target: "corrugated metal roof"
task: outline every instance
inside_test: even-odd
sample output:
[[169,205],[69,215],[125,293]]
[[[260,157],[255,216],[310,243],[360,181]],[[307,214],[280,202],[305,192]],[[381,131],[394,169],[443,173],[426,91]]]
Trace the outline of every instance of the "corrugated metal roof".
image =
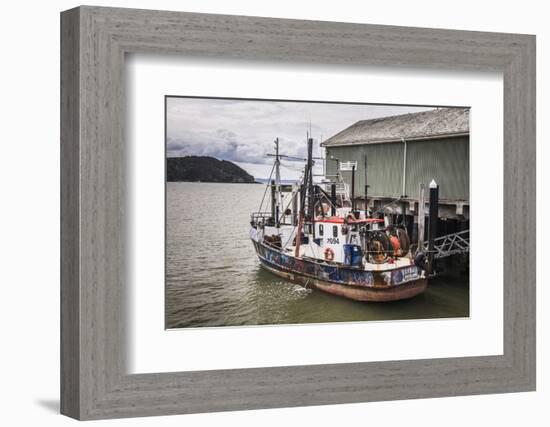
[[321,146],[333,146],[367,144],[401,141],[402,137],[408,140],[417,140],[464,135],[469,135],[469,108],[440,108],[433,110],[359,121],[323,142]]

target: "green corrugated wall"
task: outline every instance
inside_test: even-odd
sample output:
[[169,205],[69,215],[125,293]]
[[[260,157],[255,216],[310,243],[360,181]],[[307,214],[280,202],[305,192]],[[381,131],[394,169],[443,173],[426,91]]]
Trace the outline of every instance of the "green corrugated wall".
[[[408,197],[417,198],[419,183],[423,182],[427,185],[434,178],[440,187],[440,198],[454,200],[469,200],[469,137],[463,137],[451,138],[407,142],[407,175],[406,192]],[[326,154],[326,175],[334,175],[336,171],[336,162],[330,159],[331,155],[343,162],[350,161],[357,161],[358,167],[355,179],[357,196],[364,196],[364,156],[367,155],[368,163],[368,173],[369,195],[377,197],[400,197],[402,190],[403,153],[404,143],[385,143],[380,144],[334,147],[327,147]],[[340,173],[348,184],[351,184],[351,172],[341,171]]]

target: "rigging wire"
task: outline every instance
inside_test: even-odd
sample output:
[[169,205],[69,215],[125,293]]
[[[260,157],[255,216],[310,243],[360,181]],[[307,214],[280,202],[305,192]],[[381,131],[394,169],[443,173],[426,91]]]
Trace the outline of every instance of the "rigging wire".
[[275,168],[275,164],[274,164],[270,173],[268,180],[268,184],[267,184],[259,207],[258,212],[261,212],[262,210],[263,203],[269,187],[269,184],[271,181],[272,176]]
[[[287,163],[285,162],[282,166],[287,169],[294,171],[300,171],[300,172],[304,170],[304,167],[302,166],[295,166],[291,164],[293,163]],[[284,162],[283,158],[282,161]]]

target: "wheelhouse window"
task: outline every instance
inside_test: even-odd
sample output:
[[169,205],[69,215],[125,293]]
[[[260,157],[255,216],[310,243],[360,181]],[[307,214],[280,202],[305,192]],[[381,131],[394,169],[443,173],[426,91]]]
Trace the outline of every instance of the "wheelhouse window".
[[321,236],[322,237],[324,233],[324,229],[323,224],[319,224],[319,236]]
[[336,237],[334,238],[338,237],[338,226],[334,225],[333,228],[333,237]]

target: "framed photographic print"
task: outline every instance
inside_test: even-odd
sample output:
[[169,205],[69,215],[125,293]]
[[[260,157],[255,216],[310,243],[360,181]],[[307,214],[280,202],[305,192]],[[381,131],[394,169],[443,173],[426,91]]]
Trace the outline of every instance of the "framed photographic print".
[[[205,98],[166,96],[166,328],[410,319],[444,317],[469,317],[469,109],[265,100]],[[424,219],[429,191],[432,198],[439,187],[441,202],[430,200],[429,206],[439,205],[441,212],[427,230]],[[367,304],[363,302],[384,302],[388,304]],[[436,259],[440,271],[435,275]],[[428,276],[432,286],[427,290]],[[224,275],[222,282],[216,272]],[[411,298],[426,293],[423,298]]]
[[535,92],[535,36],[79,6],[62,14],[61,137],[62,185],[61,412],[78,420],[296,406],[535,390]]

